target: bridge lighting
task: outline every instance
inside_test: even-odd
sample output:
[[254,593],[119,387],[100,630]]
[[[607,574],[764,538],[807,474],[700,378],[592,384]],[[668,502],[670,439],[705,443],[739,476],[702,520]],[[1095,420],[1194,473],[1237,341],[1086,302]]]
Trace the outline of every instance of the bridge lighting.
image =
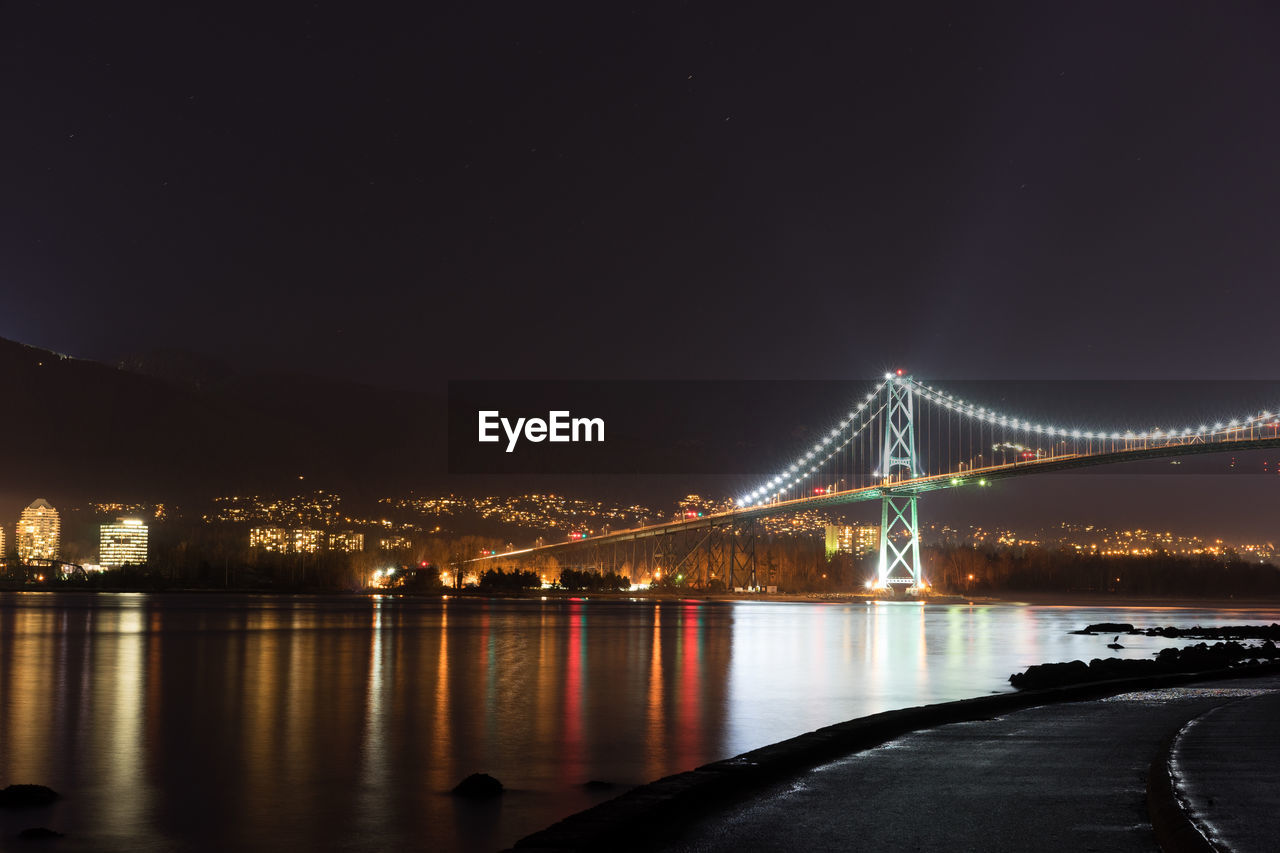
[[1214,427],[1215,430],[1221,430],[1224,426],[1222,422],[1217,422]]
[[986,486],[987,484],[987,480],[985,479],[980,479],[979,481],[979,485],[982,486]]
[[891,372],[887,372],[884,374],[884,378],[887,382],[887,380],[891,380],[893,378],[893,374]]
[[1227,424],[1231,427],[1235,427],[1239,425],[1239,421],[1235,419],[1233,419]]
[[953,485],[959,485],[961,482],[960,478],[951,478],[950,482],[952,486]]
[[1081,432],[1077,429],[1078,430],[1073,430],[1071,434],[1073,438],[1080,438],[1081,436]]

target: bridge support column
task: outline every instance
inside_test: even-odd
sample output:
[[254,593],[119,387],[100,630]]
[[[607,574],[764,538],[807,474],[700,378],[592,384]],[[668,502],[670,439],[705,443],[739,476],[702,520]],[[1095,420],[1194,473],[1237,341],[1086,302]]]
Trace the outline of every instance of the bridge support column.
[[921,589],[924,580],[920,564],[919,551],[918,498],[914,495],[893,496],[887,494],[882,501],[882,515],[880,529],[880,550],[877,586],[881,588],[900,584],[909,585],[909,592]]
[[[919,534],[917,496],[913,494],[896,494],[886,491],[882,500],[879,567],[877,586],[882,589],[892,584],[909,585],[909,591],[918,591],[925,585],[919,558]],[[914,478],[921,474],[915,439],[913,392],[910,377],[892,376],[886,386],[888,393],[880,474],[887,488],[891,486],[899,469],[905,469],[906,478]]]

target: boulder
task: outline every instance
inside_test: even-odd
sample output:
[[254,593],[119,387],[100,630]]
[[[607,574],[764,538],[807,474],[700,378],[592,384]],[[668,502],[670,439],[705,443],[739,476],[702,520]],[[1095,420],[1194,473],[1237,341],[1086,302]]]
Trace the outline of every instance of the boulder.
[[56,791],[43,785],[31,784],[11,784],[0,791],[0,807],[7,808],[28,808],[41,807],[49,805],[58,799],[59,795]]
[[1109,633],[1113,634],[1134,632],[1134,625],[1127,623],[1097,623],[1086,626],[1081,633]]
[[1037,689],[1085,682],[1093,679],[1088,666],[1082,661],[1076,660],[1065,663],[1050,663],[1030,666],[1025,672],[1012,674],[1008,681],[1017,689]]
[[481,773],[474,773],[467,777],[452,789],[452,793],[457,796],[478,799],[491,798],[503,794],[503,786],[499,780],[487,774]]

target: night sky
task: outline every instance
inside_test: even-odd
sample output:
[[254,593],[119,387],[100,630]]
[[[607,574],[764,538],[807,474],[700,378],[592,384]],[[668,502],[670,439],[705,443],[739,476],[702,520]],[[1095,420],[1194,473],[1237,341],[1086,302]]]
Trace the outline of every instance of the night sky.
[[441,394],[448,379],[544,378],[863,379],[902,365],[924,379],[1277,379],[1280,234],[1280,7],[1273,3],[823,4],[800,9],[757,3],[537,3],[346,5],[278,3],[249,7],[14,2],[0,10],[0,337],[108,362],[151,349],[181,349],[249,371],[286,371]]
[[399,4],[400,8],[276,3],[249,7],[12,2],[0,14],[0,276],[5,296],[0,336],[106,361],[137,350],[176,346],[243,365],[422,387],[450,377],[865,377],[902,362],[928,377],[1275,377],[1280,176],[1280,7],[1270,3],[902,4],[834,4],[802,10],[770,4],[614,3]]

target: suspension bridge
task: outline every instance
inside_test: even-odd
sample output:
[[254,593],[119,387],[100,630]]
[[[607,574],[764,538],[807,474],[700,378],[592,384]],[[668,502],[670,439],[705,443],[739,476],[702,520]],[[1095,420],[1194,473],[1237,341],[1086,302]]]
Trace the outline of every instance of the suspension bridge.
[[722,578],[731,590],[739,579],[749,587],[757,587],[755,541],[758,520],[775,515],[829,509],[866,501],[880,501],[879,556],[873,588],[905,587],[909,594],[928,588],[920,563],[920,495],[937,490],[984,486],[1001,479],[1117,463],[1280,446],[1280,410],[1269,410],[1203,423],[1142,429],[1082,429],[1029,420],[957,397],[900,371],[887,373],[834,427],[781,470],[735,500],[732,509],[562,542],[480,556],[466,562],[474,564],[534,564],[548,556],[574,556],[579,566],[616,570],[625,565],[646,567],[672,575],[684,568],[690,577]]

